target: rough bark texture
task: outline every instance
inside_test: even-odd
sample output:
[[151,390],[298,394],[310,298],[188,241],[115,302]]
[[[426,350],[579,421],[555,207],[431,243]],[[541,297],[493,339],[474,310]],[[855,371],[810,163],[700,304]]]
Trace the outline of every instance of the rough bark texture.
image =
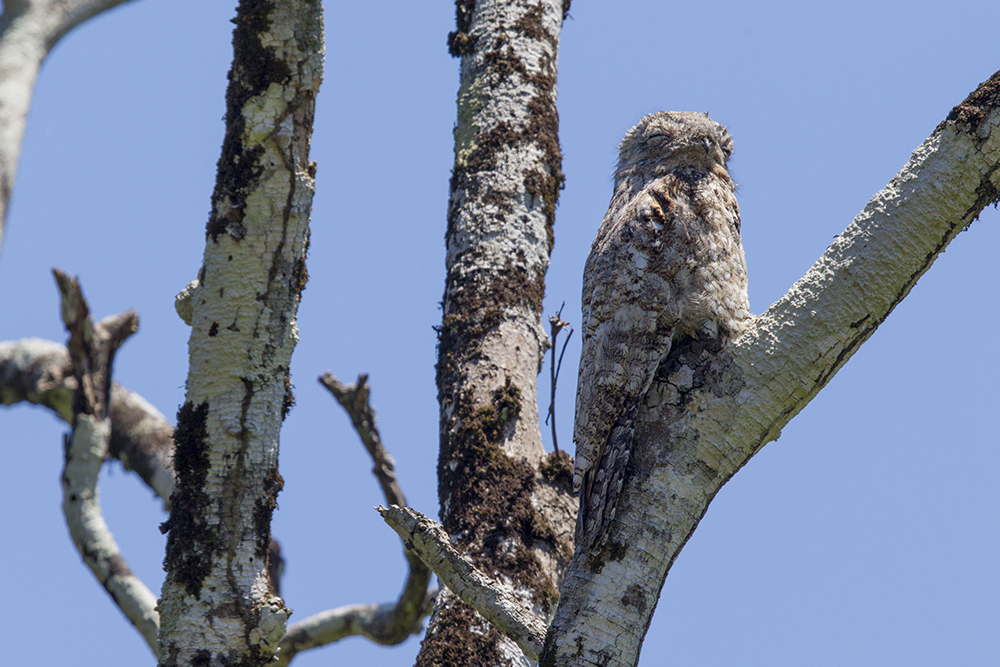
[[515,641],[527,658],[537,660],[547,626],[547,620],[532,613],[522,601],[510,592],[509,586],[490,577],[473,566],[470,560],[455,550],[442,526],[414,510],[397,506],[385,507],[376,508],[384,519],[400,536],[406,545],[434,570],[442,584],[507,637]]
[[65,438],[65,464],[62,477],[64,515],[73,541],[83,560],[120,609],[140,632],[155,653],[159,620],[156,597],[130,569],[104,520],[100,505],[98,484],[100,471],[108,455],[111,432],[111,379],[114,356],[117,350],[137,329],[138,319],[133,311],[106,318],[95,325],[77,281],[56,270],[55,274],[61,294],[62,318],[70,336],[68,345],[72,374],[76,381],[72,404],[72,433]]
[[0,18],[0,122],[0,247],[2,243],[6,216],[15,178],[31,98],[41,63],[58,40],[74,27],[103,11],[123,3],[126,0],[5,0]]
[[206,250],[193,300],[186,401],[178,412],[174,466],[177,476],[165,563],[167,574],[161,598],[160,665],[244,666],[268,664],[284,634],[288,611],[269,585],[267,567],[271,517],[282,482],[278,469],[279,426],[292,401],[288,366],[297,337],[296,311],[306,279],[305,261],[315,168],[308,158],[315,98],[322,77],[323,51],[322,14],[319,0],[243,0],[237,10],[233,61],[227,93],[226,131],[206,236]]
[[986,205],[997,202],[1000,179],[1000,76],[998,72],[962,103],[914,153],[910,161],[885,189],[878,193],[801,280],[752,324],[747,332],[720,350],[701,349],[697,343],[680,344],[663,362],[639,412],[632,456],[608,541],[595,553],[576,553],[566,577],[559,609],[549,631],[539,665],[635,665],[667,572],[719,489],[820,391],[902,299],[954,237],[968,227]]
[[[544,279],[553,240],[552,225],[562,178],[555,93],[558,41],[565,9],[561,1],[457,1],[457,30],[448,37],[450,52],[461,57],[461,77],[447,231],[447,273],[436,377],[441,411],[441,445],[438,471],[441,521],[458,549],[485,573],[506,584],[539,616],[549,618],[557,602],[559,580],[570,551],[575,502],[558,474],[547,477],[540,471],[546,458],[541,442],[536,401],[536,379],[548,342],[541,321]],[[417,662],[418,666],[521,664],[526,660],[520,650],[463,603],[444,591],[439,598]],[[569,466],[568,457],[556,458],[554,467]]]

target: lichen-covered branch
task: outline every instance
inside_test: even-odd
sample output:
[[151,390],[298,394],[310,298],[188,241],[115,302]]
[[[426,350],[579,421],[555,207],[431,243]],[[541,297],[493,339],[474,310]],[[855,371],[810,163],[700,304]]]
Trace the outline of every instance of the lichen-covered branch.
[[[441,521],[457,549],[485,573],[511,587],[511,591],[537,615],[548,618],[558,599],[558,584],[571,551],[573,504],[570,491],[540,474],[546,455],[542,446],[537,404],[537,378],[549,343],[541,320],[545,275],[554,238],[552,228],[562,177],[556,102],[557,55],[562,23],[568,4],[560,0],[456,0],[457,29],[448,38],[450,52],[462,61],[446,239],[446,278],[439,335],[437,382],[440,411],[439,501]],[[417,666],[525,664],[523,651],[458,599],[445,593],[440,596],[417,662]]]
[[78,384],[73,399],[72,433],[65,440],[65,465],[62,477],[64,515],[74,543],[84,561],[129,620],[135,625],[155,653],[157,649],[158,616],[155,595],[131,572],[104,520],[99,501],[98,481],[101,468],[108,454],[111,429],[110,410],[112,365],[116,350],[137,329],[138,319],[133,311],[106,318],[94,325],[77,281],[56,270],[55,274],[62,298],[62,317],[70,337],[68,346],[72,372]]
[[0,115],[0,248],[2,243],[7,210],[13,189],[26,122],[34,87],[42,62],[60,38],[74,27],[99,13],[125,2],[127,0],[5,0],[0,18]]
[[186,400],[178,412],[174,465],[177,476],[165,560],[166,576],[159,606],[161,614],[160,653],[162,666],[268,665],[285,633],[289,611],[270,585],[267,569],[271,518],[283,482],[277,468],[280,424],[293,403],[288,367],[297,338],[296,317],[301,292],[307,279],[305,264],[315,172],[309,153],[316,96],[322,76],[323,54],[322,8],[319,0],[242,0],[237,10],[233,40],[234,54],[227,92],[226,130],[208,224],[203,262],[191,300],[191,327]]
[[[113,382],[111,392],[111,432],[108,456],[120,460],[126,470],[135,472],[162,499],[166,511],[170,510],[169,499],[174,489],[173,460],[173,428],[159,411],[139,395]],[[11,405],[24,401],[50,408],[60,419],[72,423],[72,398],[78,384],[73,376],[67,349],[60,343],[33,338],[19,341],[0,342],[0,404]]]
[[997,203],[1000,179],[1000,71],[951,112],[885,189],[875,195],[866,207],[789,292],[759,317],[744,334],[719,351],[706,350],[691,342],[677,346],[664,361],[638,415],[632,456],[607,543],[595,552],[575,554],[539,665],[635,666],[641,644],[669,568],[696,527],[717,491],[821,390],[903,298],[955,236],[971,224],[987,204]]
[[333,643],[350,636],[363,636],[374,642],[384,645],[395,645],[410,635],[419,634],[423,629],[422,619],[429,614],[438,591],[433,589],[425,592],[417,618],[407,630],[404,636],[400,639],[398,603],[348,605],[316,614],[292,625],[281,643],[275,663],[271,663],[272,667],[285,667],[294,656],[305,650]]
[[509,587],[483,573],[451,546],[448,536],[440,524],[409,508],[379,506],[377,510],[389,526],[398,533],[406,545],[431,567],[441,582],[506,636],[515,641],[528,659],[537,660],[547,626],[546,620],[537,616],[519,599],[510,592]]

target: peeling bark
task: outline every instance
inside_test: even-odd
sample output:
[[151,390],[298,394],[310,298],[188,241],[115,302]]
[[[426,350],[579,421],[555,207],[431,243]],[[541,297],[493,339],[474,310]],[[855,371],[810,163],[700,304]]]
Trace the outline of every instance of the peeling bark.
[[566,577],[558,612],[550,627],[539,665],[634,666],[668,571],[720,488],[790,421],[820,391],[906,295],[946,246],[975,220],[986,205],[997,202],[1000,180],[1000,71],[961,103],[921,146],[895,178],[868,205],[788,293],[757,318],[745,333],[720,350],[703,349],[691,341],[678,346],[663,363],[638,415],[632,456],[607,542],[598,552],[576,553]]
[[[546,458],[541,442],[535,386],[548,342],[541,320],[544,280],[553,241],[552,227],[562,176],[555,95],[557,50],[564,10],[562,1],[457,1],[457,30],[448,37],[451,54],[461,57],[461,77],[447,231],[447,275],[439,340],[437,380],[441,417],[441,444],[438,471],[441,521],[457,548],[485,573],[502,582],[539,617],[548,618],[557,604],[559,581],[571,550],[573,502],[569,489],[550,482],[539,471]],[[521,650],[455,597],[441,593],[416,665],[478,665],[525,664]]]
[[166,578],[161,599],[160,665],[264,665],[270,662],[284,634],[289,610],[270,587],[267,570],[271,515],[283,482],[278,472],[278,441],[281,422],[290,405],[289,362],[297,339],[296,312],[306,278],[305,261],[315,168],[308,157],[315,100],[322,76],[323,54],[322,12],[319,0],[243,0],[237,10],[233,61],[227,92],[226,132],[206,235],[206,248],[198,285],[191,296],[190,364],[186,401],[178,413],[175,456],[177,487],[167,528]]

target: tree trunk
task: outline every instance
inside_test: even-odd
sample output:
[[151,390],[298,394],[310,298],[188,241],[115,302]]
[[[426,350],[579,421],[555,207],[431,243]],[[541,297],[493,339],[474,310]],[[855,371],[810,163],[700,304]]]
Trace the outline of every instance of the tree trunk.
[[296,312],[306,278],[305,260],[315,167],[308,159],[313,113],[323,65],[322,14],[320,0],[242,0],[235,20],[234,55],[227,94],[226,132],[206,235],[206,248],[198,285],[191,296],[192,315],[186,402],[180,408],[175,432],[177,489],[173,497],[165,565],[167,572],[161,599],[160,665],[266,665],[284,635],[289,611],[271,589],[267,571],[271,516],[282,481],[278,471],[279,428],[292,401],[289,373],[290,358],[297,339]]
[[[548,459],[542,447],[536,400],[536,382],[548,341],[541,322],[544,279],[553,240],[552,225],[562,178],[555,93],[558,41],[565,9],[561,0],[526,2],[458,0],[457,31],[448,36],[451,54],[461,57],[461,78],[447,232],[447,277],[440,334],[437,379],[441,412],[441,445],[438,472],[441,521],[455,545],[483,571],[506,584],[539,616],[550,618],[558,599],[558,585],[570,553],[575,502],[569,491],[569,459],[564,455]],[[418,666],[527,664],[518,647],[445,589],[439,597],[417,662]]]

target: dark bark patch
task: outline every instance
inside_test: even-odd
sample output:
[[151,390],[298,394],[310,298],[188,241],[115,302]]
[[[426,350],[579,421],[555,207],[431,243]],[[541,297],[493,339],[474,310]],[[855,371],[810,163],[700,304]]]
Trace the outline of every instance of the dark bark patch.
[[474,0],[456,0],[456,31],[449,33],[448,38],[449,54],[454,57],[458,57],[471,54],[475,49],[475,40],[470,34],[472,18],[475,6]]
[[647,608],[647,603],[645,594],[642,588],[635,583],[627,587],[621,599],[623,604],[634,608],[639,616],[644,616]]
[[[458,384],[457,372],[462,365],[478,356],[485,336],[497,327],[514,312],[526,309],[533,313],[540,313],[544,294],[544,274],[530,275],[526,259],[521,255],[506,260],[499,273],[491,275],[484,271],[462,275],[452,271],[447,278],[445,312],[439,334],[437,377],[439,397],[450,394]],[[456,264],[482,264],[485,262],[463,255],[456,260]]]
[[449,54],[455,57],[459,57],[471,54],[475,49],[475,41],[472,36],[467,33],[458,31],[449,33],[447,42],[448,46]]
[[562,451],[557,451],[547,455],[540,466],[539,470],[544,479],[566,493],[572,495],[573,461],[567,453]]
[[273,48],[263,45],[261,35],[271,28],[270,16],[275,6],[268,0],[245,0],[239,5],[233,39],[234,61],[228,76],[226,126],[226,133],[217,167],[217,179],[212,198],[213,205],[205,233],[217,242],[220,234],[227,233],[239,241],[247,234],[242,222],[244,216],[247,194],[252,190],[263,171],[263,165],[259,164],[265,150],[260,146],[245,147],[242,142],[245,126],[242,111],[247,101],[267,90],[271,83],[285,84],[292,75],[287,65],[275,56]]
[[309,277],[305,261],[306,257],[304,252],[301,258],[296,259],[293,268],[292,283],[292,287],[295,292],[300,295],[305,288]]
[[121,555],[115,554],[107,559],[105,563],[108,569],[109,575],[112,577],[119,577],[128,576],[132,574],[131,570]]
[[949,120],[967,124],[971,134],[976,134],[980,124],[987,116],[1000,102],[1000,70],[980,85],[962,102],[953,108],[945,120],[937,127],[938,132]]
[[281,554],[280,544],[272,538],[268,549],[267,566],[268,575],[271,585],[272,590],[275,595],[281,596],[281,578],[284,570],[285,562]]
[[495,390],[490,404],[475,409],[471,395],[465,394],[456,402],[453,428],[447,429],[443,439],[438,469],[441,503],[447,499],[451,509],[445,514],[444,525],[450,534],[457,535],[472,561],[484,571],[508,576],[515,584],[532,588],[536,602],[548,610],[559,596],[554,584],[542,575],[541,566],[531,547],[540,542],[556,545],[557,539],[551,527],[530,503],[535,483],[535,473],[527,462],[511,460],[500,445],[511,433],[520,412],[521,393],[508,379],[504,386]]
[[264,561],[268,558],[272,540],[270,530],[272,515],[277,506],[276,498],[284,484],[276,463],[270,474],[263,479],[263,489],[261,497],[255,501],[253,520],[256,542],[256,555]]
[[546,41],[552,46],[554,51],[558,46],[557,39],[549,31],[545,29],[543,22],[543,8],[541,3],[532,7],[515,22],[515,26],[520,33],[536,41]]
[[967,225],[971,223],[974,219],[977,219],[983,208],[991,204],[996,208],[1000,199],[1000,192],[994,184],[992,179],[994,174],[1000,165],[994,164],[982,177],[979,185],[976,190],[977,197],[975,202],[965,214],[963,219],[968,221]]
[[440,611],[435,634],[425,637],[415,667],[481,667],[485,665],[504,665],[498,646],[500,635],[493,625],[488,625],[485,634],[476,634],[469,632],[469,628],[488,624],[470,608],[458,600]]
[[219,327],[218,322],[213,322],[208,332],[208,337],[214,337],[218,335]]
[[178,411],[177,425],[174,431],[174,468],[177,478],[177,487],[171,497],[172,510],[169,519],[161,525],[161,532],[169,532],[164,563],[164,568],[171,579],[184,587],[189,595],[199,599],[203,580],[211,572],[213,555],[217,548],[218,537],[215,529],[209,526],[206,519],[211,500],[204,488],[210,464],[208,450],[206,422],[209,408],[206,401],[195,407],[187,401]]
[[211,663],[211,651],[204,649],[200,649],[195,651],[191,658],[191,663],[192,667],[210,667]]
[[285,392],[282,405],[282,421],[284,421],[292,408],[295,404],[295,397],[292,384],[290,381],[290,374],[286,372],[285,381]]

